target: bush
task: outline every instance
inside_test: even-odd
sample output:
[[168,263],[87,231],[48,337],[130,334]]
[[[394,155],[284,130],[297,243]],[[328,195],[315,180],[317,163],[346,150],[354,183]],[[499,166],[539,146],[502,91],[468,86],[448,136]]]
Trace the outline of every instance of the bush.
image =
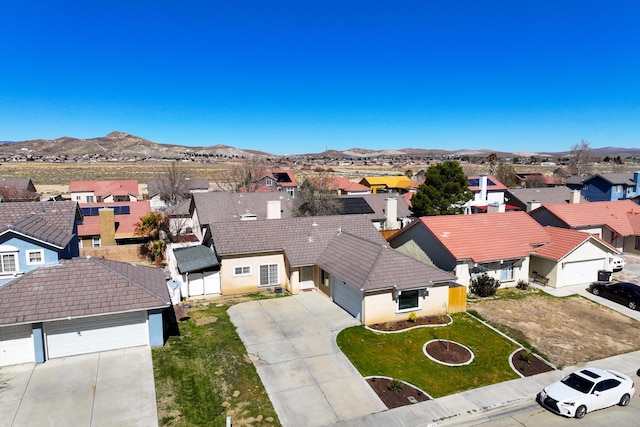
[[408,321],[413,323],[416,322],[417,316],[415,312],[411,312],[408,316]]
[[495,295],[496,291],[500,285],[499,281],[485,274],[483,274],[472,279],[470,285],[470,291],[474,294],[480,297],[486,297]]
[[519,289],[523,290],[527,290],[529,286],[529,282],[523,279],[520,279],[517,283],[516,287]]
[[388,389],[392,391],[398,392],[403,388],[404,384],[401,380],[394,378],[394,379],[390,381],[387,385]]

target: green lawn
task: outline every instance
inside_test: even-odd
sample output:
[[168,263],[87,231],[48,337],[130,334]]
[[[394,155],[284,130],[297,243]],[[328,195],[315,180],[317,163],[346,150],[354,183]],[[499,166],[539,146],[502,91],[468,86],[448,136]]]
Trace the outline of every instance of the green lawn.
[[[387,334],[373,332],[361,326],[345,329],[338,336],[338,345],[363,376],[386,376],[401,379],[417,386],[433,397],[440,397],[483,386],[501,382],[519,377],[510,367],[508,357],[518,346],[464,313],[459,313],[452,316],[454,320],[449,327],[426,327],[409,330],[401,333]],[[471,364],[457,367],[451,367],[439,364],[426,357],[422,350],[423,345],[431,339],[447,339],[461,343],[473,351],[475,358]]]
[[180,336],[171,337],[164,347],[152,349],[159,419],[160,426],[224,426],[227,415],[232,416],[233,425],[280,426],[279,421],[253,364],[248,357],[245,348],[227,314],[229,305],[210,304],[199,309],[189,311],[190,320],[179,323]]

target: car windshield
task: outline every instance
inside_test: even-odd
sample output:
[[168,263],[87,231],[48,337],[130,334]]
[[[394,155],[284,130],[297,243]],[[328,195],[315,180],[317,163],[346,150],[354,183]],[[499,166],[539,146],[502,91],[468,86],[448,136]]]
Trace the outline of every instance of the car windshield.
[[584,394],[586,394],[590,392],[592,388],[594,383],[574,373],[572,373],[560,381],[566,385]]

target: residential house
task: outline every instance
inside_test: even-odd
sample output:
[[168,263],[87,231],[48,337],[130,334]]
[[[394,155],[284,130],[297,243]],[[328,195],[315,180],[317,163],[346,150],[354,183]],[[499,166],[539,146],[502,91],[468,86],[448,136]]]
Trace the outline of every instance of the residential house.
[[75,257],[79,255],[77,236],[77,228],[82,216],[76,202],[66,201],[60,202],[30,202],[0,203],[0,285],[35,268],[45,265],[57,264],[59,260]]
[[[145,200],[150,200],[152,209],[162,209],[168,205],[162,197],[166,197],[169,193],[177,191],[183,191],[189,194],[207,192],[209,191],[210,184],[207,179],[196,179],[188,178],[183,181],[172,183],[171,181],[163,179],[157,179],[148,181],[147,186],[147,192],[144,196]],[[172,184],[178,188],[171,188]]]
[[290,198],[295,198],[298,190],[298,184],[292,170],[275,170],[269,171],[259,178],[251,186],[251,192],[286,192]]
[[145,345],[163,346],[165,326],[162,314],[170,305],[168,292],[163,272],[159,269],[98,258],[75,258],[62,260],[58,264],[41,266],[0,286],[0,366],[24,363],[41,363],[47,360],[88,353]]
[[134,180],[115,180],[113,181],[71,181],[69,185],[69,189],[71,196],[71,200],[80,203],[91,203],[102,202],[106,203],[136,201],[140,199],[138,185],[138,181]]
[[342,205],[341,215],[358,214],[365,214],[372,222],[377,230],[397,230],[408,224],[413,218],[407,199],[398,193],[379,193],[377,194],[369,194],[340,196],[339,199]]
[[452,275],[391,250],[365,215],[346,215],[341,216],[305,217],[265,221],[240,221],[219,223],[211,229],[211,239],[202,243],[210,245],[220,259],[220,285],[222,294],[241,294],[267,289],[277,291],[284,289],[294,294],[309,289],[317,289],[362,322],[368,324],[405,318],[412,311],[419,316],[436,314],[448,311],[462,311],[466,308],[464,289],[455,283]]
[[573,189],[580,189],[586,200],[591,202],[600,201],[611,201],[631,199],[637,198],[640,194],[640,172],[634,172],[632,173],[605,173],[597,174],[586,177],[580,177],[580,180],[572,180],[567,182],[567,186]]
[[505,191],[505,202],[523,211],[529,212],[543,205],[569,203],[584,203],[588,201],[581,195],[580,190],[572,190],[565,186],[557,187],[529,188],[512,188]]
[[349,179],[345,177],[335,177],[330,180],[329,186],[331,190],[336,192],[339,195],[358,195],[371,194],[371,188],[358,182],[354,182]]
[[457,283],[467,286],[475,275],[484,273],[500,281],[503,287],[513,287],[521,280],[528,281],[530,273],[529,265],[531,253],[550,240],[546,230],[524,212],[513,211],[478,215],[460,215],[426,216],[416,220],[390,238],[389,242],[392,247],[403,253],[452,273],[457,277]]
[[30,178],[10,177],[6,177],[1,179],[0,180],[0,202],[23,202],[38,201],[40,197],[31,179]]
[[[82,255],[90,255],[97,256],[106,255],[109,251],[92,251],[86,249],[97,248],[104,248],[127,245],[133,245],[135,254],[137,246],[148,240],[147,236],[136,235],[136,226],[140,219],[151,212],[150,201],[134,201],[132,202],[90,203],[84,203],[80,205],[83,216],[82,224],[78,226],[78,236]],[[137,261],[137,256],[135,258],[129,261]]]
[[618,201],[611,201],[544,205],[530,212],[531,217],[544,226],[549,225],[562,228],[567,228],[594,234],[621,252],[640,254],[640,206],[631,200],[622,200]]
[[536,280],[543,277],[543,283],[549,286],[558,287],[589,283],[598,280],[598,271],[611,271],[614,258],[618,253],[617,249],[594,235],[570,229],[547,226],[545,228],[550,237],[550,242],[538,248],[531,254],[530,261],[531,276]]
[[551,176],[545,175],[539,172],[516,172],[516,179],[517,183],[520,188],[542,188],[559,186],[564,185],[564,178],[560,176]]
[[467,178],[468,184],[468,190],[473,193],[473,198],[464,204],[464,213],[468,214],[475,213],[497,211],[503,212],[506,210],[513,210],[513,207],[505,205],[504,195],[507,188],[493,176],[482,175],[478,176],[470,176]]
[[370,176],[362,178],[359,183],[371,189],[371,193],[375,194],[378,193],[398,193],[402,194],[416,191],[418,185],[408,177],[403,175],[397,176]]

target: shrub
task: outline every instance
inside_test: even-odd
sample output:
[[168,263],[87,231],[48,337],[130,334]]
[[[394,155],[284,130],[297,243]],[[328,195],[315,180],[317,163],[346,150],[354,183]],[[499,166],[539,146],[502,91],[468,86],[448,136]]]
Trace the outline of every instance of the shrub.
[[529,282],[523,279],[520,279],[517,283],[516,287],[519,289],[523,290],[527,290],[529,286]]
[[486,297],[495,295],[497,289],[500,285],[499,281],[485,274],[482,274],[472,279],[470,285],[470,291],[474,294],[481,297]]
[[533,357],[533,353],[529,350],[524,350],[526,351],[522,351],[519,355],[519,359],[527,363],[528,364],[530,364]]
[[414,323],[416,322],[417,316],[415,312],[410,312],[408,316],[408,321]]
[[395,378],[387,384],[387,388],[392,391],[398,392],[403,388],[404,384],[401,380]]

